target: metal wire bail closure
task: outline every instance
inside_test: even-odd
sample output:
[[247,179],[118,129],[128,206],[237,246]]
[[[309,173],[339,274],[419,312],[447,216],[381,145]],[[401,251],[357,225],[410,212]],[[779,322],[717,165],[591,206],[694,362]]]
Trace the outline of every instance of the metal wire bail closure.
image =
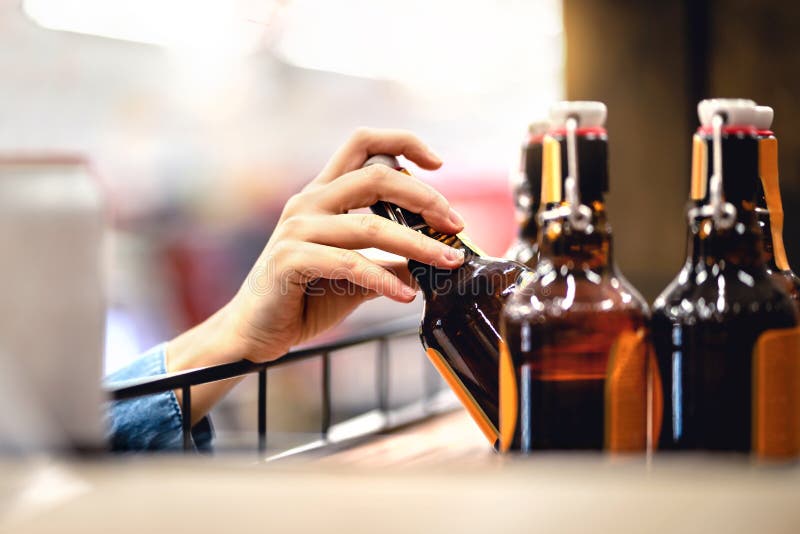
[[548,210],[542,210],[536,215],[537,221],[541,224],[558,219],[567,219],[572,227],[579,231],[583,231],[590,225],[592,218],[592,211],[590,207],[581,203],[578,176],[576,130],[579,122],[575,116],[571,116],[566,119],[565,124],[567,143],[567,176],[564,182],[564,193],[562,199],[566,203]]
[[712,117],[713,171],[709,185],[709,204],[689,211],[690,220],[696,217],[711,217],[717,227],[724,230],[732,227],[737,217],[737,211],[735,206],[724,200],[723,191],[722,148],[721,140],[722,130],[725,120],[723,115],[718,112]]
[[565,197],[569,206],[569,212],[567,217],[571,225],[577,230],[582,231],[586,229],[591,222],[592,214],[591,208],[581,203],[578,176],[576,131],[579,121],[574,117],[569,117],[566,121],[568,175],[565,181]]

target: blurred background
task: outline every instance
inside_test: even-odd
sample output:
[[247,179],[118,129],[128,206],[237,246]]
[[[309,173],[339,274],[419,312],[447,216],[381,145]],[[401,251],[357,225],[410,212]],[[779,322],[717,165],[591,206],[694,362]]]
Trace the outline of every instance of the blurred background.
[[[775,108],[789,257],[800,262],[800,180],[800,106],[799,5],[791,2],[762,3],[754,0],[660,2],[563,0],[437,0],[194,0],[0,0],[0,158],[81,156],[89,160],[104,192],[107,209],[105,369],[112,372],[142,351],[206,318],[233,295],[270,235],[285,200],[304,185],[357,126],[403,128],[415,131],[445,159],[441,171],[418,174],[441,190],[465,217],[469,234],[488,252],[502,255],[516,232],[508,182],[528,122],[541,118],[552,101],[565,98],[603,100],[609,107],[611,186],[609,209],[616,236],[616,258],[625,274],[651,302],[676,273],[685,255],[684,204],[689,191],[690,137],[697,124],[695,105],[704,96],[747,97]],[[310,363],[277,372],[271,382],[270,425],[299,431],[314,414],[318,370]],[[371,359],[353,354],[334,382],[342,388],[342,415],[369,402],[370,386],[352,387],[368,374]],[[255,392],[245,383],[218,410],[218,430],[236,430],[253,420]],[[419,302],[404,308],[379,299],[349,321],[349,328],[383,317],[419,313]],[[398,356],[399,395],[411,395],[428,366],[420,359]],[[291,417],[281,415],[287,403],[294,405]]]

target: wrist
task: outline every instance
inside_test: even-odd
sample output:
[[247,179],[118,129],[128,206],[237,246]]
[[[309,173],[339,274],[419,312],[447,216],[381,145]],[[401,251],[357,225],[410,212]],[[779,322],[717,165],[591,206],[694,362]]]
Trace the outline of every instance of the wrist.
[[243,359],[247,352],[242,342],[238,339],[228,304],[201,323],[177,336],[168,342],[166,352],[167,372],[174,372],[229,363]]

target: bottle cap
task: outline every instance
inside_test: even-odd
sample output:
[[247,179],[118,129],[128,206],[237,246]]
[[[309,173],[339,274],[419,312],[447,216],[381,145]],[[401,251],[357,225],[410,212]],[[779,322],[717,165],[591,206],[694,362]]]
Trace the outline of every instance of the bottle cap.
[[537,136],[546,134],[550,127],[550,122],[547,120],[539,120],[530,123],[528,127],[528,133],[532,136]]
[[759,130],[768,130],[771,126],[773,120],[774,114],[773,108],[767,106],[763,106],[759,105],[755,107],[756,117],[755,127]]
[[596,101],[562,101],[551,106],[550,111],[550,117],[551,127],[556,128],[561,128],[565,127],[567,119],[573,117],[577,119],[578,127],[583,128],[600,127],[604,126],[607,114],[607,109],[604,103]]
[[382,164],[392,169],[396,169],[400,167],[399,160],[398,162],[397,158],[391,155],[381,154],[377,154],[379,155],[374,155],[367,159],[361,168],[376,164]]
[[724,124],[727,127],[740,126],[751,127],[755,125],[756,121],[756,104],[753,100],[743,99],[716,98],[703,100],[698,103],[697,109],[700,122],[703,127],[712,127],[712,118],[717,114],[723,114]]

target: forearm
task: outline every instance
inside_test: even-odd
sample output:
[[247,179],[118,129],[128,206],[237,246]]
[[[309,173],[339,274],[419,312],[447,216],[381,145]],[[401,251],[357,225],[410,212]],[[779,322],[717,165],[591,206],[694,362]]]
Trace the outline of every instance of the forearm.
[[[243,344],[237,337],[236,328],[227,305],[202,323],[176,337],[167,344],[166,363],[168,372],[177,372],[229,363],[243,359],[247,355]],[[202,419],[242,378],[233,378],[192,387],[191,404],[192,426]],[[182,407],[182,390],[174,390],[179,403]]]

